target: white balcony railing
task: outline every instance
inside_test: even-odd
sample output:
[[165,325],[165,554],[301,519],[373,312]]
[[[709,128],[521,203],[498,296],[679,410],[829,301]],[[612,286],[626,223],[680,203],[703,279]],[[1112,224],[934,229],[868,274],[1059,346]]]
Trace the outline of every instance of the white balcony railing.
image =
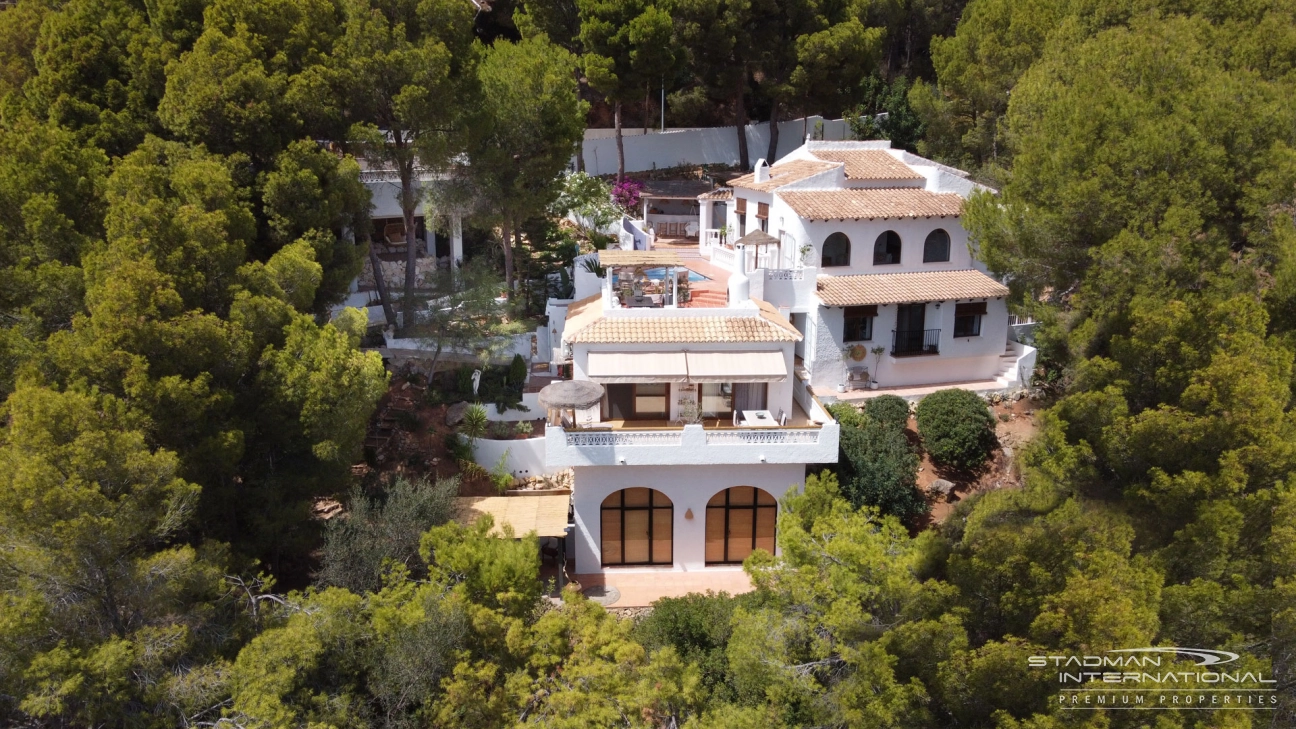
[[711,250],[712,256],[711,260],[713,264],[730,271],[736,270],[736,257],[733,249],[717,246]]
[[804,279],[804,269],[766,269],[766,276],[767,280],[784,281],[800,281]]
[[706,432],[706,444],[711,445],[789,444],[815,444],[819,442],[821,428],[804,428],[800,429],[736,430],[718,430]]
[[831,420],[818,428],[810,427],[756,429],[704,429],[702,425],[694,424],[673,428],[638,430],[582,430],[548,426],[546,430],[546,464],[555,468],[583,466],[666,465],[780,464],[832,463],[836,461],[840,426]]
[[679,446],[682,438],[682,430],[668,431],[589,431],[585,432],[568,430],[566,434],[566,444],[570,447],[599,446],[634,446],[638,445],[655,446]]

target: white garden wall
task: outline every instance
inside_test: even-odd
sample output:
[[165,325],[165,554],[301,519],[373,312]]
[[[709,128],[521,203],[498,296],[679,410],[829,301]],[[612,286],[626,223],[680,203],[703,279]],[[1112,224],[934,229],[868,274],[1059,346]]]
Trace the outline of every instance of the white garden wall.
[[[627,173],[686,165],[714,164],[737,165],[739,161],[738,139],[735,127],[727,127],[669,130],[644,134],[627,135],[622,131]],[[777,160],[803,144],[805,134],[815,135],[817,122],[823,121],[823,139],[840,140],[849,138],[849,126],[842,120],[824,120],[820,117],[809,117],[808,121],[801,119],[780,122]],[[618,165],[615,135],[600,129],[587,131],[583,147],[586,172],[595,175],[616,174]],[[762,122],[746,126],[750,164],[767,155],[769,143],[769,123]]]
[[488,470],[492,470],[506,451],[508,454],[507,466],[509,470],[515,477],[522,478],[556,473],[560,468],[547,469],[545,465],[545,439],[542,432],[540,437],[514,440],[495,440],[483,438],[476,441],[474,449],[474,461]]

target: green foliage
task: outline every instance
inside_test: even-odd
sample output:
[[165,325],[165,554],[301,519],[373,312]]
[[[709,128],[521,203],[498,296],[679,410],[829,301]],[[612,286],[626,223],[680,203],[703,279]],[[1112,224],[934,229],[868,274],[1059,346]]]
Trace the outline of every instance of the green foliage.
[[876,77],[869,77],[866,82],[863,103],[850,111],[847,119],[854,139],[886,139],[892,142],[893,147],[915,150],[924,130],[924,123],[910,105],[910,81],[902,76],[889,84]]
[[826,406],[826,410],[844,427],[860,427],[865,424],[865,419],[860,409],[848,402],[840,401],[831,403]]
[[953,388],[935,392],[923,398],[916,408],[916,419],[925,449],[933,461],[939,466],[963,470],[975,469],[986,461],[997,444],[994,430],[995,422],[984,400],[970,391]]
[[877,508],[884,514],[908,521],[926,514],[930,508],[922,494],[917,490],[916,481],[920,460],[901,429],[868,419],[865,415],[858,415],[858,424],[843,424],[840,439],[840,452],[835,470],[841,482],[842,495],[855,507],[868,506]]
[[531,421],[518,421],[515,426],[515,430],[518,435],[524,437],[530,436],[533,431],[533,425]]
[[151,448],[139,428],[142,422],[116,399],[92,393],[25,386],[18,389],[6,402],[7,423],[0,449],[0,583],[3,593],[0,690],[21,700],[23,712],[38,718],[66,717],[78,723],[92,723],[105,716],[126,716],[132,702],[149,702],[160,725],[178,719],[184,683],[191,677],[187,667],[230,647],[224,640],[237,640],[237,627],[228,615],[202,608],[222,595],[225,564],[219,545],[179,543],[175,538],[190,527],[200,487],[180,477],[176,454]]
[[490,472],[489,476],[492,483],[501,495],[513,485],[514,479],[513,475],[508,467],[509,451],[506,449]]
[[515,385],[520,385],[524,383],[527,377],[527,363],[520,354],[515,354],[510,363],[507,378],[507,383]]
[[634,636],[649,652],[669,647],[674,649],[682,660],[697,667],[703,688],[709,693],[711,702],[734,699],[730,686],[726,650],[733,629],[732,622],[734,612],[740,601],[724,593],[707,592],[706,594],[694,593],[676,598],[662,598],[654,603],[653,611],[634,627]]
[[383,586],[383,574],[398,565],[416,579],[424,574],[424,565],[416,559],[422,534],[429,528],[449,521],[452,516],[459,485],[457,479],[410,479],[400,476],[384,482],[375,493],[367,494],[359,488],[353,488],[348,499],[346,514],[336,516],[327,523],[320,570],[316,578],[319,583],[343,588],[356,593],[376,593]]
[[485,408],[479,404],[475,403],[469,405],[464,413],[462,421],[459,426],[459,432],[468,439],[470,445],[476,440],[486,435],[489,423]]
[[550,209],[556,215],[564,216],[574,213],[578,224],[588,233],[592,231],[601,231],[619,219],[621,213],[613,203],[611,186],[605,181],[580,171],[564,177],[562,189]]
[[909,402],[896,395],[885,394],[866,400],[863,406],[863,413],[871,421],[887,428],[898,430],[904,430],[907,426],[910,414]]

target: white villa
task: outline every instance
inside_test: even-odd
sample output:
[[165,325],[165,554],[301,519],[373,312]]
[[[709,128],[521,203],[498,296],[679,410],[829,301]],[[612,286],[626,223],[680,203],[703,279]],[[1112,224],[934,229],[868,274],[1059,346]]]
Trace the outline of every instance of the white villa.
[[[975,382],[981,390],[1020,386],[1033,368],[1034,349],[1009,340],[1008,288],[986,274],[970,249],[961,218],[964,200],[979,187],[959,171],[891,147],[887,141],[809,142],[771,166],[759,161],[753,173],[731,180],[730,187],[699,195],[700,254],[722,269],[744,271],[751,278],[753,294],[786,311],[803,339],[795,347],[799,364],[820,393],[866,386],[871,380],[887,388]],[[880,358],[870,351],[882,347]]]
[[807,465],[837,461],[839,427],[794,373],[794,351],[803,337],[774,306],[752,297],[749,279],[739,271],[730,276],[724,299],[693,298],[687,291],[688,271],[674,253],[663,251],[608,250],[598,254],[604,272],[596,292],[551,313],[551,333],[574,380],[601,384],[590,389],[598,399],[592,407],[550,410],[544,450],[548,469],[573,468],[576,574],[588,576],[612,567],[619,571],[738,570],[742,560],[758,547],[774,552],[777,499],[803,483]]

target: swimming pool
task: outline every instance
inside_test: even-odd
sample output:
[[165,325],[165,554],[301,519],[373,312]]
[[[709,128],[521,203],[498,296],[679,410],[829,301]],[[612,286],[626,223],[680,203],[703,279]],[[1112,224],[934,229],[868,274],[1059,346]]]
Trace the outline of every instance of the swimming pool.
[[[665,278],[666,272],[665,268],[644,269],[644,275],[650,279],[659,281]],[[689,270],[688,280],[694,282],[711,280],[710,278],[690,269]]]

